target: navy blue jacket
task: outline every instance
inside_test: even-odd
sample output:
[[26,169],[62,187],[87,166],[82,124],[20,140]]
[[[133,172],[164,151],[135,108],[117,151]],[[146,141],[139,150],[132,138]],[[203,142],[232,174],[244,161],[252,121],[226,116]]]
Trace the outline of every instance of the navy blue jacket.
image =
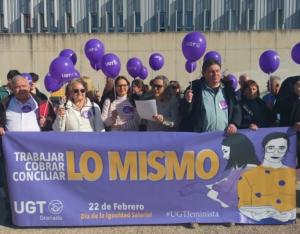
[[[180,111],[182,119],[180,126],[180,131],[202,132],[202,126],[203,122],[201,118],[202,118],[203,109],[202,100],[202,91],[205,83],[204,76],[201,79],[193,81],[192,84],[193,98],[192,103],[189,103],[183,98],[180,103]],[[225,99],[228,105],[228,120],[229,124],[233,124],[237,127],[239,127],[242,119],[242,115],[240,106],[236,100],[234,91],[229,84],[224,82],[223,84],[225,90],[224,95],[225,93]],[[187,90],[191,88],[188,86]]]

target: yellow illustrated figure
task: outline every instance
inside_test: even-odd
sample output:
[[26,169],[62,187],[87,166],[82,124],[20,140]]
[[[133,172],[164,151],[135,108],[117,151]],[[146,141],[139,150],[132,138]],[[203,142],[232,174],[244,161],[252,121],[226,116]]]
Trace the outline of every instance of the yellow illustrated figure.
[[296,219],[296,176],[295,169],[286,166],[282,163],[289,146],[289,139],[285,133],[275,132],[267,135],[263,140],[263,145],[265,153],[263,163],[257,167],[249,170],[242,174],[238,183],[238,206],[241,213],[246,216],[254,220],[259,221],[266,218],[272,218],[284,222]]

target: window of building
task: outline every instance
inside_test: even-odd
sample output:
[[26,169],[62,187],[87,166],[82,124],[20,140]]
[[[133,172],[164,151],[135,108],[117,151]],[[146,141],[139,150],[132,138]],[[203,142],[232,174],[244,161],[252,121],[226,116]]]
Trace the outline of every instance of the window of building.
[[124,32],[124,28],[123,17],[123,13],[119,12],[117,17],[118,21],[118,31],[120,32]]
[[154,26],[153,30],[157,30],[161,32],[167,31],[168,25],[168,20],[167,16],[168,8],[168,1],[166,0],[155,0],[155,5],[156,17],[154,20],[156,21],[154,25],[152,26]]
[[194,30],[193,29],[194,24],[193,15],[193,10],[194,12],[193,5],[193,0],[186,0],[184,1],[185,7],[184,5],[185,15],[184,23],[185,25],[185,30],[190,31]]
[[55,17],[53,12],[51,12],[50,15],[50,27],[52,30],[55,26]]
[[66,13],[66,17],[67,23],[66,21],[67,25],[67,31],[70,32],[74,32],[74,29],[72,25],[72,14],[69,12]]
[[97,32],[98,24],[98,14],[96,12],[92,12],[91,15],[91,28],[92,32]]
[[30,13],[30,9],[31,1],[29,0],[21,0],[20,3],[21,12],[25,14],[29,14]]
[[254,10],[255,8],[255,4],[254,0],[246,0],[245,3],[245,7],[246,15],[245,13],[246,18],[245,19],[247,20],[244,20],[246,28],[244,29],[249,30],[254,29],[255,25],[255,14]]
[[91,32],[98,32],[99,24],[98,7],[99,7],[98,4],[98,0],[90,0],[89,3],[90,19],[88,20],[90,20],[89,24]]
[[46,29],[44,18],[44,13],[40,13],[39,15],[40,21],[40,27],[41,31],[45,31]]
[[162,11],[160,11],[159,14],[159,21],[160,19],[159,26],[159,31],[162,32],[166,31],[167,27],[166,12]]
[[3,0],[0,0],[0,13],[3,14],[4,12],[3,7],[4,9],[3,5],[3,3],[4,5]]
[[283,26],[284,22],[284,18],[283,9],[277,9],[277,17],[276,15],[277,20],[276,20],[277,22],[277,26],[275,27],[280,29],[283,28],[284,24]]
[[141,11],[140,0],[133,0],[133,11],[136,12],[140,12]]
[[30,31],[31,29],[31,15],[29,14],[24,14],[24,27],[25,31]]
[[2,13],[0,13],[0,31],[3,32],[4,28],[4,14]]
[[72,8],[72,4],[71,0],[66,0],[66,12],[71,13],[72,9],[70,8]]
[[186,11],[185,18],[185,26],[186,24],[185,29],[188,31],[192,31],[193,29],[193,12],[191,11]]
[[113,13],[111,12],[107,12],[107,22],[108,32],[113,32],[114,31],[113,22]]
[[57,30],[57,22],[55,22],[56,20],[56,15],[55,17],[56,12],[55,5],[55,1],[53,0],[48,0],[48,4],[49,24],[49,30],[54,31],[52,32],[56,32]]
[[249,11],[248,15],[249,29],[254,29],[255,21],[255,16],[254,9],[247,9],[249,10],[248,13]]
[[25,32],[30,32],[31,30],[32,25],[31,20],[30,9],[31,1],[29,0],[20,0],[20,11],[22,15],[23,19],[23,22],[21,21],[23,23],[22,27],[24,28]]
[[72,2],[71,0],[67,0],[66,5],[66,11],[65,15],[66,19],[66,27],[68,28],[66,28],[68,32],[73,32],[75,31],[73,23],[73,15]]
[[228,29],[231,30],[235,30],[237,29],[237,25],[238,19],[237,10],[235,9],[231,9],[230,11],[229,18],[230,16],[229,22],[230,24]]
[[92,13],[97,12],[98,6],[98,0],[91,0],[90,2],[90,6],[91,12],[94,12]]
[[3,32],[4,28],[4,15],[3,4],[3,0],[1,0],[0,3],[0,32]]
[[228,13],[228,23],[227,21],[228,26],[226,27],[225,28],[229,30],[236,30],[238,28],[239,16],[240,6],[241,2],[238,0],[228,0],[227,3],[226,9]]
[[204,10],[204,31],[210,31],[211,27],[211,11],[209,10]]
[[176,14],[177,18],[176,16],[177,27],[177,31],[182,31],[183,29],[183,12],[181,11],[177,11]]
[[142,32],[141,21],[141,16],[140,12],[136,12],[134,13],[135,15],[134,19],[135,17],[135,32]]
[[211,2],[211,0],[204,0],[201,2],[202,14],[201,13],[200,16],[201,17],[199,21],[200,21],[201,29],[204,31],[210,30],[211,19],[210,18]]
[[113,11],[113,0],[109,0],[106,4],[106,21],[107,19],[106,26],[107,27],[106,31],[110,32],[114,32],[114,20],[113,16],[114,18]]
[[117,19],[117,28],[119,32],[124,32],[124,24],[123,9],[123,1],[116,1],[116,5]]
[[183,19],[183,0],[180,0],[176,1],[176,19],[177,29],[175,30],[180,31],[184,30],[183,29],[183,25],[184,27],[183,22],[184,24]]
[[133,0],[132,3],[133,3],[132,7],[133,13],[133,31],[136,32],[142,32],[141,17],[141,1],[139,0]]
[[282,28],[283,28],[284,20],[284,4],[283,0],[277,0],[277,6],[275,12],[275,25],[276,23],[275,28],[279,29]]
[[298,28],[299,30],[300,26],[300,0],[297,0],[296,5],[295,20],[293,20],[291,28]]

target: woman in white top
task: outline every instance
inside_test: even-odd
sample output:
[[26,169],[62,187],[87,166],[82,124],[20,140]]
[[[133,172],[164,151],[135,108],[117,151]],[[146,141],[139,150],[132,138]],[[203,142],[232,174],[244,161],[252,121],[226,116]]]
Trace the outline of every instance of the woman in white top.
[[101,117],[101,112],[99,107],[96,103],[92,102],[86,97],[87,87],[86,82],[81,79],[76,79],[71,81],[69,85],[69,96],[67,102],[62,106],[58,108],[57,112],[57,116],[55,121],[52,127],[54,131],[71,131],[92,132],[94,131],[103,132],[105,131],[103,123]]
[[147,131],[176,131],[179,121],[179,109],[178,111],[179,105],[178,100],[172,93],[171,87],[169,85],[169,80],[164,75],[159,75],[150,81],[151,90],[153,95],[156,100],[157,110],[158,114],[155,116],[153,116],[153,121],[147,121]]
[[103,105],[102,114],[102,119],[104,123],[107,128],[113,131],[137,131],[139,119],[136,110],[132,104],[129,99],[129,86],[130,84],[127,78],[123,76],[118,76],[115,81],[114,92],[112,92],[110,97],[106,99]]

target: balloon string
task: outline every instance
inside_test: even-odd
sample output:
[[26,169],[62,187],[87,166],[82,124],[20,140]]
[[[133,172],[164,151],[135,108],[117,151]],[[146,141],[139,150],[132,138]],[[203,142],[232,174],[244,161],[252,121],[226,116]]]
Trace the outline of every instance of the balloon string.
[[192,73],[189,73],[189,78],[190,86],[190,90],[192,90]]
[[114,90],[114,97],[115,101],[117,99],[116,95],[117,97],[116,92],[115,80],[115,78],[113,82]]

